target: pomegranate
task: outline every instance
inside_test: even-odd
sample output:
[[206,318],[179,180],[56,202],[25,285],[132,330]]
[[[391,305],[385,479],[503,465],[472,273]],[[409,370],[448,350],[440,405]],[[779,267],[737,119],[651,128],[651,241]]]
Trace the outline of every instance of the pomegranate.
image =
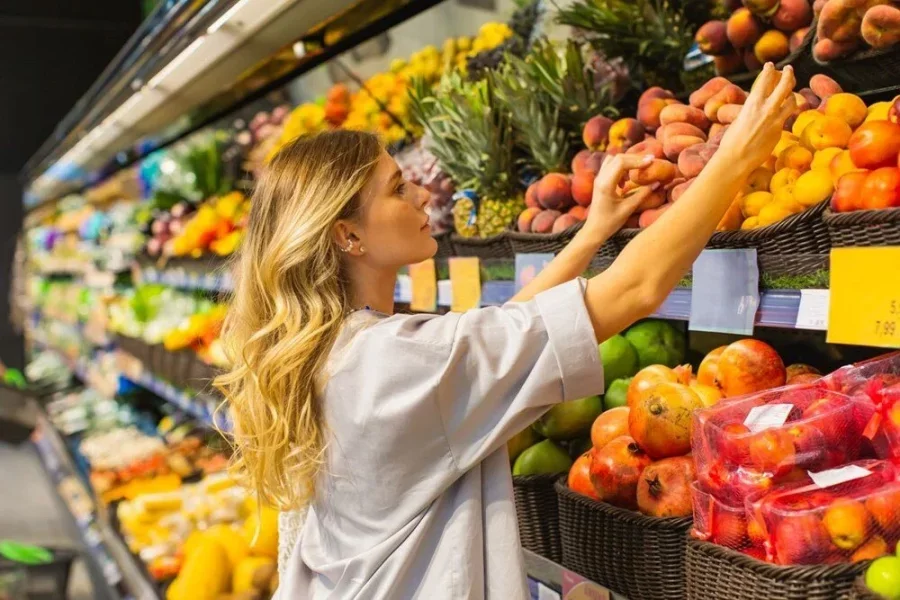
[[721,400],[724,397],[719,389],[711,385],[703,384],[698,381],[693,381],[688,385],[699,397],[704,407],[711,407]]
[[786,380],[786,372],[782,359],[774,349],[764,342],[753,339],[744,339],[730,344],[720,355],[716,377],[716,384],[726,397],[738,396],[782,386]]
[[599,415],[595,420],[591,428],[591,440],[594,447],[601,450],[608,442],[620,436],[629,434],[628,425],[628,417],[630,410],[627,406],[623,406],[610,409]]
[[584,495],[593,499],[599,499],[590,480],[591,458],[591,452],[589,451],[577,458],[573,464],[568,475],[567,482],[569,489],[577,493]]
[[821,378],[821,372],[813,367],[812,366],[800,363],[796,363],[786,367],[786,384],[804,383],[817,380],[817,379]]
[[691,450],[691,433],[692,413],[704,406],[698,395],[685,384],[665,382],[651,387],[644,392],[631,410],[629,417],[629,429],[636,442],[654,460],[686,454]]
[[704,358],[700,364],[697,374],[697,381],[701,384],[711,386],[715,386],[716,376],[718,371],[718,367],[720,356],[727,346],[721,346],[709,352]]
[[645,468],[638,483],[637,494],[638,509],[645,515],[657,517],[680,517],[692,514],[691,482],[695,479],[695,472],[693,458],[686,456],[662,459]]
[[668,382],[681,383],[685,384],[689,383],[691,376],[691,369],[690,365],[683,365],[672,369],[664,365],[651,365],[639,371],[631,380],[627,393],[627,404],[630,408],[636,403],[640,395],[647,389],[657,383]]
[[611,504],[624,508],[636,509],[637,505],[636,493],[638,482],[643,471],[651,462],[650,458],[642,451],[633,438],[626,436],[621,436],[609,442],[600,450],[595,448],[591,452],[590,478],[598,498]]

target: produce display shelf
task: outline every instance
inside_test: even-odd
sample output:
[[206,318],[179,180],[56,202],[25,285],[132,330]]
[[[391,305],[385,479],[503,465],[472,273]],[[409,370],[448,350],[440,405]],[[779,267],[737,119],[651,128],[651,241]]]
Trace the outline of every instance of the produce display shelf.
[[221,401],[213,396],[201,393],[192,394],[185,390],[176,387],[161,379],[144,369],[141,373],[132,375],[122,375],[125,379],[139,386],[148,390],[209,426],[216,426],[225,431],[231,431],[231,423],[224,412],[216,410]]
[[41,459],[56,488],[74,518],[92,560],[96,562],[110,588],[123,600],[159,600],[155,586],[146,578],[128,550],[112,529],[105,511],[99,510],[95,500],[77,473],[74,463],[60,434],[52,424],[43,409],[36,407],[38,412],[37,425],[32,438]]
[[[523,548],[523,553],[526,572],[532,591],[532,597],[541,600],[553,597],[554,592],[559,597],[586,598],[602,598],[610,600],[627,600],[625,597],[581,576],[550,560],[540,555]],[[545,589],[535,589],[536,584],[553,591]]]
[[233,288],[231,273],[215,271],[206,272],[181,268],[158,269],[153,267],[144,267],[141,272],[142,283],[151,284],[161,284],[176,288],[189,289],[217,292],[231,292]]

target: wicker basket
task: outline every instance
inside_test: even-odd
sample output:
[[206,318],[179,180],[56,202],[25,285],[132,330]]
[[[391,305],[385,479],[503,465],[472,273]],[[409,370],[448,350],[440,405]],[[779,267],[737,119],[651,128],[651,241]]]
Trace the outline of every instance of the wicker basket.
[[864,571],[868,562],[848,564],[803,566],[780,566],[767,563],[730,549],[708,542],[691,539],[687,544],[686,570],[687,574],[687,600],[757,600],[763,598],[776,598],[780,600],[844,600],[849,598],[854,579]]
[[[775,65],[780,70],[789,65],[793,67],[798,88],[807,86],[810,78],[821,70],[812,58],[812,47],[817,27],[817,19],[814,19],[810,26],[807,34],[799,46],[785,58]],[[761,71],[733,74],[727,77],[731,82],[748,90]]]
[[855,92],[866,92],[896,87],[898,82],[897,75],[900,70],[900,45],[895,45],[889,48],[878,50],[872,49],[866,50],[840,60],[832,61],[825,63],[817,61],[819,71],[835,79],[845,90]]
[[849,600],[886,600],[882,596],[873,592],[867,587],[863,576],[861,575],[855,579],[849,595]]
[[833,247],[884,246],[895,246],[900,245],[900,207],[874,210],[863,210],[844,213],[835,213],[828,209],[823,216],[823,220],[827,227]]
[[[536,253],[551,253],[556,254],[563,250],[583,227],[583,223],[579,223],[561,232],[553,234],[537,234],[533,233],[509,232],[507,235],[512,248],[513,254]],[[611,239],[599,249],[597,257],[612,261],[618,254],[618,248]]]
[[454,233],[450,236],[454,252],[453,256],[470,257],[476,257],[483,259],[513,258],[514,256],[507,232],[502,233],[488,238],[480,238],[476,237],[466,238]]
[[546,558],[555,562],[560,562],[562,558],[559,523],[558,502],[554,484],[560,475],[551,475],[513,476],[513,487],[520,539],[523,547]]
[[451,231],[446,231],[444,232],[433,235],[433,237],[437,243],[437,251],[434,258],[439,259],[451,257],[455,254],[451,240]]
[[559,519],[562,542],[563,566],[632,600],[677,600],[685,597],[685,579],[684,562],[687,534],[692,522],[690,518],[655,518],[593,500],[569,490],[564,481],[560,480],[555,484],[559,500]]

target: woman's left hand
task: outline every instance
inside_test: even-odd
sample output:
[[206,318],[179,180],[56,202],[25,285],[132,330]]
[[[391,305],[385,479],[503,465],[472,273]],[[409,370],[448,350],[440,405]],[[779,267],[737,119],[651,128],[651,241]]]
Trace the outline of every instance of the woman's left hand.
[[594,183],[592,202],[588,210],[588,215],[583,230],[601,243],[621,228],[636,209],[658,186],[647,186],[639,188],[619,197],[616,187],[622,178],[629,170],[648,166],[653,160],[653,155],[630,154],[619,154],[614,156],[608,156],[603,163]]

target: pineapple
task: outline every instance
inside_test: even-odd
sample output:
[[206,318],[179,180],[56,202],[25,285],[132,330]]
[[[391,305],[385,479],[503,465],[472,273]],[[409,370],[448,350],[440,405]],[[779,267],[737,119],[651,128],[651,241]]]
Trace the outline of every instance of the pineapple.
[[[516,186],[517,180],[513,155],[514,136],[509,114],[497,99],[491,80],[467,81],[457,72],[445,75],[436,93],[422,80],[413,81],[411,95],[411,112],[426,131],[426,145],[459,189],[471,189],[481,202],[468,197],[458,198],[453,208],[454,222],[458,234],[464,237],[489,237],[500,233],[510,225],[524,206]],[[473,222],[472,213],[477,215]]]

